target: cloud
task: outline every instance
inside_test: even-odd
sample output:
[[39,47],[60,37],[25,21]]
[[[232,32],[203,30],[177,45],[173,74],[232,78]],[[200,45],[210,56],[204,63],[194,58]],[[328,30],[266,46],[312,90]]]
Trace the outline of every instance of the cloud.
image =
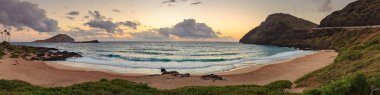
[[94,20],[101,20],[106,19],[106,17],[101,15],[99,12],[100,11],[89,11],[90,16],[94,18]]
[[203,3],[204,2],[196,1],[198,2],[194,2],[189,5],[198,5]]
[[220,32],[216,32],[216,34],[221,35],[223,33]]
[[154,29],[147,31],[138,32],[130,33],[131,37],[138,40],[155,40],[153,41],[160,40],[185,40],[183,39],[190,40],[203,40],[207,39],[218,40],[230,40],[233,38],[229,37],[223,37],[217,36],[221,34],[220,32],[216,32],[210,27],[204,23],[197,23],[196,20],[192,19],[185,19],[185,20],[177,24],[170,28],[162,28]]
[[146,40],[153,41],[163,41],[167,40],[165,41],[173,40],[174,38],[163,35],[158,32],[154,30],[149,30],[151,31],[135,32],[129,33],[129,35],[133,38],[130,40],[138,40],[142,41],[143,40],[148,41]]
[[114,22],[107,20],[109,21],[101,20],[92,20],[84,24],[85,25],[90,26],[88,27],[103,29],[110,33],[120,32],[120,28],[119,30],[117,24],[113,23]]
[[320,12],[328,12],[332,10],[333,8],[332,4],[331,6],[332,1],[330,0],[325,0],[321,7],[319,9]]
[[38,6],[29,2],[25,1],[15,0],[0,0],[0,24],[2,24],[6,26],[10,26],[15,27],[19,29],[21,29],[25,27],[29,27],[37,31],[42,32],[56,32],[58,29],[58,22],[55,20],[48,18],[45,13],[45,10],[38,8]]
[[117,13],[122,12],[121,10],[117,9],[113,9],[112,11]]
[[112,33],[123,32],[120,26],[126,26],[133,29],[137,29],[137,27],[141,24],[134,22],[130,21],[120,22],[114,22],[109,19],[108,19],[104,16],[101,15],[100,12],[96,11],[89,11],[90,16],[88,18],[92,17],[93,19],[83,24],[86,26],[90,26],[88,27],[103,29],[107,31],[108,33]]
[[110,33],[120,32],[120,29],[118,29],[118,25],[111,21],[106,19],[106,17],[101,15],[98,11],[89,11],[90,17],[94,18],[84,24],[85,25],[90,27],[95,28],[103,29]]
[[[193,19],[186,19],[171,27],[163,28],[157,28],[148,30],[140,31],[122,31],[125,29],[120,29],[120,26],[126,26],[131,27],[140,25],[140,23],[136,21],[115,22],[107,21],[102,21],[92,20],[91,23],[86,23],[93,27],[97,27],[92,29],[83,29],[74,27],[69,31],[64,31],[68,34],[72,35],[78,39],[86,40],[101,39],[105,40],[114,39],[122,40],[143,41],[199,41],[230,41],[233,39],[229,36],[225,37],[221,36],[222,32],[216,32],[210,27],[206,24],[197,22]],[[102,17],[102,15],[98,15],[98,17]],[[108,32],[110,31],[118,31],[116,32]]]
[[[114,35],[112,34],[110,34],[105,31],[101,29],[84,29],[77,27],[71,27],[71,29],[66,31],[62,31],[58,33],[61,34],[66,34],[70,36],[75,38],[78,41],[83,41],[96,40],[100,40],[104,41],[106,40],[110,40],[115,39],[110,35]],[[55,34],[50,34],[53,35],[57,35]]]
[[70,20],[74,20],[76,18],[74,17],[66,16],[68,17],[64,17]]
[[119,22],[118,25],[123,25],[129,27],[133,29],[137,29],[137,28],[140,24],[141,23],[130,21],[126,21],[124,22]]
[[98,29],[95,29],[85,30],[78,27],[75,27],[71,29],[72,30],[66,31],[66,32],[71,35],[75,37],[81,37],[96,36],[103,35],[107,35],[107,33],[105,33],[105,32]]
[[[186,2],[190,0],[167,0],[160,3],[163,4],[167,4],[169,6],[174,6],[173,3]],[[193,0],[193,2],[189,4],[192,5],[198,5],[204,3],[199,0]]]
[[216,38],[218,37],[215,31],[214,31],[208,26],[204,23],[197,23],[196,20],[192,19],[185,19],[184,21],[177,24],[174,27],[170,28],[163,28],[159,29],[159,32],[164,35],[168,36],[170,35],[174,35],[183,38]]
[[77,11],[73,11],[65,14],[68,14],[66,15],[76,16],[80,14],[81,13]]
[[[161,2],[162,3],[175,3],[180,1],[177,0],[169,0]],[[181,1],[185,1],[187,0],[183,0]]]
[[85,19],[89,19],[91,17],[89,16],[84,16]]

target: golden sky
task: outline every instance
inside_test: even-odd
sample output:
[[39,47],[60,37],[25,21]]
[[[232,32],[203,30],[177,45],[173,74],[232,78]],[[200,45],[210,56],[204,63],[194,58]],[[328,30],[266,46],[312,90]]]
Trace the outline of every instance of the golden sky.
[[[172,0],[176,2],[162,3],[169,0],[21,0],[33,3],[38,5],[38,8],[45,10],[46,17],[56,20],[58,23],[59,31],[64,33],[68,32],[72,32],[73,28],[80,28],[91,32],[94,27],[84,24],[94,19],[84,17],[90,15],[89,11],[93,12],[98,11],[108,21],[116,22],[132,21],[139,24],[136,29],[132,29],[129,27],[120,27],[124,32],[135,33],[144,32],[153,33],[149,31],[159,31],[156,29],[165,28],[171,28],[175,25],[187,19],[194,19],[198,23],[203,23],[212,28],[213,32],[221,32],[216,35],[222,39],[227,38],[233,41],[237,41],[247,32],[260,24],[269,15],[275,13],[288,13],[298,17],[306,19],[311,21],[317,23],[326,16],[336,10],[339,10],[349,3],[356,0]],[[116,33],[106,34],[109,32],[102,32],[98,29],[96,33],[92,33],[91,37],[87,36],[82,38],[78,37],[78,39],[83,40],[97,39],[110,41],[115,40],[127,41],[134,37],[130,34]],[[15,33],[14,41],[30,41],[38,39],[43,39],[58,33],[52,33],[21,30]],[[75,12],[73,11],[80,13],[77,15],[68,15],[69,12]],[[34,35],[33,37],[27,36],[22,34]],[[89,32],[85,32],[80,35],[84,35]],[[195,38],[184,38],[190,40]],[[171,37],[177,38],[182,36]],[[67,18],[71,16],[71,20]]]

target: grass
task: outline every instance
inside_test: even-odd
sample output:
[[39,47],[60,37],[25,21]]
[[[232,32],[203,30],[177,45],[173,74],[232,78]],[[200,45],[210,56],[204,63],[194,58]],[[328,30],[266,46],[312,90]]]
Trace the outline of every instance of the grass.
[[284,84],[289,85],[290,81],[280,81],[272,83],[267,86],[248,85],[232,86],[224,86],[226,87],[218,86],[196,87],[187,87],[178,89],[170,90],[160,90],[152,88],[145,84],[131,82],[124,80],[117,80],[119,79],[109,81],[104,79],[97,82],[89,82],[75,85],[67,87],[45,88],[44,87],[34,86],[28,83],[22,81],[14,80],[0,80],[0,94],[9,95],[7,94],[18,95],[295,95],[297,94],[288,93],[283,91],[283,86],[279,86]]
[[317,36],[307,39],[306,43],[300,43],[312,47],[322,46],[322,48],[333,49],[341,52],[339,54],[332,64],[328,66],[316,71],[306,75],[295,82],[299,85],[306,86],[316,86],[325,84],[330,82],[334,80],[338,80],[344,77],[351,76],[356,73],[365,73],[365,76],[370,77],[374,76],[380,72],[380,56],[380,42],[379,44],[380,36],[380,30],[376,29],[352,30],[345,30],[342,29],[338,30],[327,30],[316,32],[317,33],[327,32],[324,34],[315,34],[319,36]]
[[12,45],[9,43],[5,41],[0,44],[0,58],[4,58],[2,57],[6,55],[5,51],[6,52],[7,51],[8,52],[12,55],[9,56],[12,58],[19,58],[21,57],[25,59],[33,54],[36,54],[38,52],[34,47],[24,46],[16,46]]
[[319,88],[306,91],[302,94],[309,95],[380,95],[380,91],[378,90],[376,90],[380,88],[380,76],[376,76],[368,78],[362,73],[357,73],[352,76],[346,77],[343,78],[335,81],[330,82],[330,83],[323,86]]

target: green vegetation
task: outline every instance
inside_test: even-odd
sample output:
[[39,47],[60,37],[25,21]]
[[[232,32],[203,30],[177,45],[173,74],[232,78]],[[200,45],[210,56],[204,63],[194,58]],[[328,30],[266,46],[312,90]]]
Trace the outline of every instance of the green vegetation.
[[367,78],[364,74],[360,73],[359,74],[355,74],[355,75],[350,77],[346,77],[342,79],[336,81],[332,81],[332,82],[320,88],[306,91],[304,94],[309,95],[380,95],[380,91],[378,90],[380,87],[380,76],[376,76],[371,78]]
[[17,58],[21,57],[25,59],[33,54],[36,54],[37,52],[37,50],[35,48],[27,46],[16,46],[12,45],[9,43],[5,41],[1,43],[0,46],[0,58],[1,58],[5,55],[6,55],[5,51],[9,52],[12,55],[9,57],[13,58]]
[[266,85],[265,86],[270,89],[275,90],[280,90],[288,88],[291,88],[292,86],[292,82],[285,80],[278,80],[280,81],[276,81]]
[[[267,86],[246,85],[236,86],[231,86],[219,87],[215,86],[201,87],[188,87],[172,90],[160,90],[152,88],[145,84],[131,82],[123,80],[114,80],[110,81],[103,79],[97,82],[89,82],[75,85],[67,87],[45,88],[44,87],[34,86],[28,83],[22,81],[14,80],[0,80],[0,94],[4,94],[6,95],[10,94],[14,95],[297,95],[295,94],[289,93],[282,91],[285,87],[289,85],[290,81],[280,81],[272,83]],[[275,89],[277,90],[270,90]]]
[[380,36],[380,30],[376,29],[353,30],[337,29],[332,29],[330,30],[320,30],[315,32],[310,38],[305,41],[298,43],[312,47],[316,47],[320,46],[321,48],[334,49],[340,51],[339,55],[337,57],[334,62],[330,65],[321,69],[311,73],[297,80],[296,83],[300,86],[306,86],[317,87],[330,82],[334,80],[338,80],[342,78],[351,76],[357,73],[364,73],[366,77],[372,77],[380,72],[380,55],[380,42],[379,44]]

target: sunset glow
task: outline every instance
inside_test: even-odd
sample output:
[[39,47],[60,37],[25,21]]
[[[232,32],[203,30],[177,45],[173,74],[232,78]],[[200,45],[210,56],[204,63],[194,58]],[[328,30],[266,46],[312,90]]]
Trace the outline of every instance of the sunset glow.
[[[69,34],[82,35],[83,37],[75,36],[79,40],[90,40],[97,39],[107,41],[129,41],[137,40],[129,34],[149,31],[161,28],[170,28],[186,19],[194,19],[198,23],[204,23],[213,30],[213,32],[218,33],[218,37],[211,41],[216,41],[220,40],[225,41],[237,41],[247,32],[260,24],[269,14],[281,12],[282,13],[289,13],[298,17],[306,19],[316,23],[319,23],[321,19],[325,16],[336,10],[342,9],[345,5],[355,0],[333,0],[326,5],[326,2],[331,0],[280,0],[282,1],[274,0],[178,0],[175,2],[165,2],[165,0],[89,0],[21,0],[23,1],[30,2],[37,5],[37,7],[45,10],[45,14],[47,17],[57,21],[59,27],[58,31],[40,32],[33,29],[23,30],[18,30],[12,41],[32,41],[38,39],[44,39],[50,37],[47,35],[52,35],[64,33]],[[99,12],[101,16],[105,17],[104,21],[111,21],[115,23],[119,22],[130,21],[135,22],[139,24],[136,29],[131,29],[130,27],[120,26],[121,31],[114,33],[108,33],[103,29],[88,26],[84,24],[94,18],[84,18],[90,16],[89,11],[95,12],[95,11]],[[75,28],[79,28],[89,32],[96,30],[98,32],[91,35],[79,34],[72,31]],[[194,39],[193,37],[181,39],[192,40],[200,40],[196,36]],[[25,35],[18,35],[25,33],[32,35],[34,37],[25,37]],[[77,14],[68,14],[71,12],[77,12]],[[174,40],[177,40],[183,37],[177,37]],[[141,40],[153,40],[151,39],[138,39]],[[324,9],[326,6],[332,8]],[[174,39],[165,39],[163,40],[172,40]],[[206,38],[210,40],[214,38]]]

